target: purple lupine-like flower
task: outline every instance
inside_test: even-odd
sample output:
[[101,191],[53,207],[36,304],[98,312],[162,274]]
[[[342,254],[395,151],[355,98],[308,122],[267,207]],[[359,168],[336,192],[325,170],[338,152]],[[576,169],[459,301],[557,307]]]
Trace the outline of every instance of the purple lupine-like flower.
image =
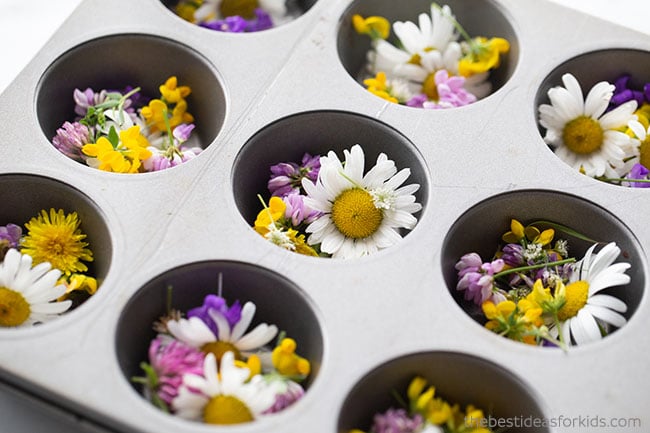
[[186,124],[185,123],[177,125],[172,134],[179,144],[187,141],[190,137],[192,132],[195,127],[195,124]]
[[107,93],[104,89],[98,93],[92,89],[88,88],[83,91],[75,89],[73,93],[73,98],[76,104],[75,109],[75,113],[79,116],[84,117],[87,113],[88,108],[92,106],[97,105],[105,101]]
[[524,249],[521,245],[517,244],[506,244],[502,249],[503,254],[500,258],[508,265],[514,267],[518,267],[523,265],[524,263],[523,253]]
[[156,373],[159,383],[158,388],[152,391],[157,393],[160,398],[169,406],[174,398],[178,395],[178,390],[183,382],[183,375],[188,374],[203,375],[203,364],[205,355],[199,350],[183,343],[179,341],[160,336],[151,341],[148,354],[150,364]]
[[412,97],[406,103],[407,106],[417,108],[423,108],[423,104],[428,101],[428,97],[427,95],[422,93],[423,94],[417,94]]
[[423,108],[428,109],[444,109],[464,106],[472,103],[477,100],[476,96],[467,91],[464,87],[465,78],[460,76],[450,76],[444,68],[435,72],[434,79],[439,97],[438,101],[427,101],[423,103]]
[[286,380],[278,379],[279,383],[275,384],[279,389],[274,404],[268,409],[263,412],[263,414],[270,414],[279,412],[290,406],[304,396],[305,392],[302,386],[295,382],[290,380]]
[[382,414],[376,414],[373,419],[373,425],[370,431],[374,433],[417,433],[421,428],[423,424],[423,418],[419,413],[412,416],[408,415],[405,409],[397,409],[391,408]]
[[260,8],[256,8],[254,11],[256,17],[246,22],[246,32],[255,32],[264,30],[269,29],[273,27],[273,23],[270,16],[267,12]]
[[503,259],[498,259],[488,263],[479,263],[483,261],[477,253],[470,253],[461,257],[461,259],[455,266],[458,272],[459,280],[456,288],[460,291],[464,291],[464,299],[471,300],[480,307],[485,301],[490,300],[495,293],[493,275],[501,271],[505,265]]
[[187,318],[196,317],[200,318],[210,329],[215,335],[219,335],[217,325],[211,317],[210,318],[209,310],[214,310],[220,312],[227,320],[231,328],[241,319],[241,312],[242,308],[240,303],[238,300],[233,303],[232,306],[228,307],[227,302],[224,298],[213,294],[209,294],[204,299],[203,305],[190,310],[187,313]]
[[304,196],[296,192],[293,192],[284,196],[283,200],[286,206],[284,218],[291,220],[293,226],[297,228],[301,223],[310,224],[322,215],[322,213],[312,209],[304,203]]
[[305,153],[302,158],[300,165],[293,162],[284,162],[270,166],[271,175],[269,180],[267,186],[272,195],[282,197],[295,192],[300,192],[302,179],[306,178],[315,183],[317,179],[320,168],[320,156],[313,156],[309,153]]
[[622,104],[631,100],[636,100],[639,107],[645,102],[650,102],[650,83],[646,83],[643,88],[643,91],[630,88],[629,83],[631,76],[628,74],[623,74],[614,82],[615,89],[608,108],[610,110],[614,109]]
[[70,158],[79,162],[85,162],[85,157],[81,150],[82,146],[90,142],[90,133],[88,128],[84,125],[77,122],[71,123],[66,121],[61,128],[57,129],[56,136],[52,138],[52,143],[56,149]]
[[[650,172],[645,166],[639,163],[635,163],[633,166],[628,174],[627,173],[626,179],[634,180],[635,179],[648,179],[648,175]],[[622,182],[622,185],[637,188],[650,188],[650,182]]]
[[22,235],[22,231],[21,227],[12,223],[10,223],[5,226],[0,226],[0,241],[6,241],[8,248],[17,248],[20,241]]
[[223,19],[215,20],[213,21],[205,22],[198,24],[202,27],[217,31],[223,32],[234,33],[240,33],[246,31],[247,25],[247,21],[243,17],[239,16],[230,16]]

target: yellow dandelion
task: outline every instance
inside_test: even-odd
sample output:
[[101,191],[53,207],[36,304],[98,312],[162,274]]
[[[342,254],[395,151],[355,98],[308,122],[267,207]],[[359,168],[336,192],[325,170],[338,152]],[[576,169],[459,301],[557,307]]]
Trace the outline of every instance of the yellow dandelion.
[[42,210],[39,216],[32,218],[25,226],[28,232],[21,245],[21,253],[31,255],[35,264],[49,262],[53,268],[59,270],[66,275],[88,271],[87,267],[82,261],[93,262],[93,255],[91,250],[87,248],[88,244],[83,241],[86,237],[79,228],[80,224],[76,211],[66,215],[63,210],[50,209],[49,214],[46,210]]

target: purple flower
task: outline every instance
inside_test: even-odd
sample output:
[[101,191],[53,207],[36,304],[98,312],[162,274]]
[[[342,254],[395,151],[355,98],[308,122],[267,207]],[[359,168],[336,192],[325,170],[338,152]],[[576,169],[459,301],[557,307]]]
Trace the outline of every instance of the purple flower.
[[629,82],[632,77],[628,74],[623,74],[615,82],[615,88],[614,93],[610,101],[609,110],[611,110],[626,102],[633,100],[637,100],[637,105],[640,106],[645,102],[650,102],[650,83],[646,83],[644,86],[643,91],[631,89],[629,86]]
[[373,425],[370,431],[374,433],[414,433],[419,432],[423,424],[423,418],[419,413],[412,416],[408,415],[405,409],[396,409],[390,408],[384,414],[375,414],[373,421]]
[[200,23],[199,25],[206,28],[217,31],[223,32],[236,33],[240,33],[245,31],[247,26],[247,21],[240,16],[230,16],[223,19]]
[[82,91],[76,88],[73,93],[73,98],[76,104],[75,109],[76,114],[82,117],[86,116],[88,108],[92,106],[97,105],[105,101],[107,92],[104,90],[98,93],[94,92],[94,90],[90,88],[85,89],[87,90]]
[[196,126],[193,124],[186,124],[184,123],[177,126],[176,127],[173,132],[173,135],[179,143],[183,143],[189,139],[192,131]]
[[423,94],[419,94],[415,95],[410,99],[406,102],[406,105],[410,107],[419,108],[423,108],[423,104],[428,101],[428,99],[427,95],[422,93]]
[[178,395],[178,390],[183,382],[183,375],[188,374],[203,375],[203,368],[204,354],[200,351],[179,341],[164,337],[160,336],[151,341],[149,349],[149,361],[157,376],[159,383],[157,389],[151,391],[158,393],[156,394],[169,406],[174,398]]
[[0,226],[0,242],[4,248],[1,249],[6,249],[17,248],[20,241],[22,235],[22,231],[21,227],[11,223],[10,223],[5,226]]
[[465,291],[464,296],[465,300],[473,300],[474,303],[480,306],[486,301],[492,298],[498,292],[494,287],[494,282],[493,275],[501,271],[505,264],[501,258],[488,263],[479,263],[482,261],[479,255],[475,253],[470,253],[461,257],[461,259],[455,266],[458,272],[459,280],[456,288],[460,291]]
[[90,142],[90,134],[87,127],[77,122],[71,123],[66,121],[57,131],[56,135],[52,140],[54,147],[62,153],[70,158],[79,162],[85,162],[85,157],[81,150],[82,146]]
[[523,255],[524,249],[521,245],[517,244],[506,244],[502,250],[503,254],[501,257],[504,262],[508,265],[514,267],[518,267],[524,265],[524,260]]
[[285,215],[284,215],[286,219],[291,220],[293,227],[298,227],[301,223],[310,224],[323,214],[308,207],[304,202],[304,196],[294,191],[284,196],[283,200],[286,206]]
[[473,103],[478,99],[464,88],[465,78],[460,76],[450,76],[446,70],[442,69],[435,72],[434,79],[439,97],[438,101],[427,101],[423,103],[423,108],[428,109],[441,109],[459,107]]
[[276,413],[281,411],[293,404],[301,398],[303,397],[305,392],[301,385],[290,380],[285,381],[283,380],[278,380],[277,386],[280,388],[277,395],[274,404],[268,409],[263,412],[263,414],[267,414]]
[[[633,164],[633,166],[628,174],[627,173],[626,179],[647,179],[650,172],[645,166],[639,163]],[[622,185],[631,187],[640,188],[650,188],[650,182],[622,182]]]
[[245,32],[255,32],[268,29],[273,27],[273,23],[270,16],[267,12],[260,8],[256,8],[254,12],[256,17],[248,21],[247,20]]
[[305,153],[299,165],[293,162],[285,162],[274,165],[270,167],[271,175],[267,185],[269,190],[273,196],[283,197],[293,192],[300,192],[301,184],[303,178],[309,179],[315,183],[317,179],[320,168],[320,156],[313,156],[309,153]]
[[187,312],[187,318],[196,317],[200,318],[210,329],[214,335],[219,335],[217,325],[211,317],[209,313],[210,310],[221,312],[228,322],[231,328],[241,319],[241,311],[242,309],[239,301],[235,301],[231,307],[228,307],[226,300],[222,297],[213,294],[209,294],[204,299],[203,306],[192,309]]

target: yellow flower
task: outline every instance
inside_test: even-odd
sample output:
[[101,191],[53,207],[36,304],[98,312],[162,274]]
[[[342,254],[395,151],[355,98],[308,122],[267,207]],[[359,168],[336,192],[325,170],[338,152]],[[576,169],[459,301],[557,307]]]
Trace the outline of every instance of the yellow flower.
[[390,23],[386,18],[379,16],[371,16],[364,19],[361,15],[355,14],[352,18],[352,22],[355,29],[359,34],[367,34],[373,39],[387,39],[390,32]]
[[377,96],[390,102],[395,103],[399,103],[398,99],[390,94],[390,90],[387,85],[387,78],[385,73],[380,71],[376,75],[374,78],[370,78],[363,81],[363,83],[367,88],[368,91]]
[[161,99],[152,99],[149,104],[141,109],[141,113],[152,130],[153,131],[166,131],[166,122],[168,109],[167,105]]
[[76,273],[67,278],[62,278],[59,282],[59,284],[64,284],[66,287],[66,295],[74,291],[86,291],[89,295],[93,295],[97,290],[97,283],[96,279],[83,274]]
[[140,126],[135,125],[125,130],[120,131],[119,135],[121,143],[127,150],[123,153],[135,163],[137,161],[139,167],[139,162],[148,159],[153,154],[147,148],[150,144],[146,137],[140,133]]
[[308,360],[295,353],[297,345],[294,339],[288,338],[284,338],[276,348],[272,352],[272,362],[276,370],[281,374],[287,376],[307,376],[310,372],[310,364]]
[[484,37],[475,37],[470,44],[470,52],[459,61],[458,68],[460,76],[468,77],[474,74],[482,73],[498,67],[500,63],[500,55],[508,52],[510,47],[509,42],[502,38],[494,38],[488,39]]
[[84,272],[88,270],[87,266],[82,262],[93,262],[93,252],[87,248],[88,244],[83,240],[87,237],[80,229],[80,223],[76,211],[66,215],[62,209],[56,210],[52,208],[48,212],[42,209],[39,216],[32,218],[25,226],[28,232],[22,243],[21,253],[26,254],[32,257],[34,265],[48,261],[54,269],[60,270],[63,274],[68,276],[77,272]]
[[488,321],[484,325],[487,329],[514,340],[521,341],[528,344],[536,344],[535,333],[535,328],[542,326],[543,322],[542,315],[543,311],[540,306],[526,299],[522,299],[516,304],[512,301],[508,300],[495,304],[491,301],[487,301],[482,304],[482,309]]
[[260,211],[254,224],[254,229],[260,234],[264,236],[269,232],[269,226],[279,220],[284,214],[286,210],[286,205],[282,199],[276,196],[274,196],[270,199],[268,207]]
[[120,173],[127,173],[131,171],[131,164],[122,153],[115,149],[108,139],[105,137],[100,137],[96,143],[90,143],[83,146],[81,151],[86,155],[95,158],[99,161],[98,169],[105,171]]
[[167,103],[177,103],[181,100],[187,97],[191,92],[191,88],[188,86],[178,86],[176,76],[170,76],[163,85],[159,86],[159,90],[162,96]]
[[539,244],[543,246],[550,244],[554,237],[554,229],[548,229],[542,232],[534,226],[530,225],[525,227],[516,219],[511,219],[511,230],[507,232],[502,236],[502,240],[507,243],[520,243],[521,240],[526,239],[530,242]]

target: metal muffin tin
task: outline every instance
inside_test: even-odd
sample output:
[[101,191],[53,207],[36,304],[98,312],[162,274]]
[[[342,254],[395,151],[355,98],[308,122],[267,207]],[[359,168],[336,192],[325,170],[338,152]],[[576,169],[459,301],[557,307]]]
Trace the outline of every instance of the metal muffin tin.
[[[90,431],[185,432],[345,432],[351,428],[368,428],[373,413],[390,405],[390,389],[402,389],[415,372],[436,383],[439,394],[464,404],[473,403],[500,417],[570,418],[575,417],[638,418],[648,430],[650,314],[647,296],[648,191],[611,186],[580,175],[557,158],[544,143],[536,122],[538,106],[563,72],[572,71],[585,87],[623,72],[633,72],[639,80],[650,81],[650,38],[542,0],[456,0],[447,2],[470,34],[508,38],[512,49],[492,79],[495,93],[471,106],[443,111],[413,109],[385,102],[365,91],[356,81],[369,42],[352,31],[349,18],[355,13],[413,20],[430,5],[428,0],[326,0],[292,3],[302,15],[286,25],[256,34],[219,34],[181,21],[158,0],[85,0],[0,98],[0,128],[3,141],[0,162],[0,224],[19,221],[43,208],[58,207],[79,213],[96,257],[94,269],[101,282],[98,293],[74,311],[40,327],[0,330],[0,380],[8,387],[73,415],[79,427]],[[245,425],[217,428],[183,420],[156,410],[129,381],[146,354],[152,320],[164,312],[164,288],[174,283],[174,305],[185,310],[216,289],[217,273],[222,272],[227,297],[258,302],[258,320],[273,321],[294,336],[314,367],[304,399],[282,413]],[[512,342],[487,331],[466,313],[455,290],[454,262],[466,251],[490,254],[511,219],[551,219],[577,228],[594,238],[618,242],[631,265],[632,284],[615,290],[629,305],[627,325],[601,341],[564,352]],[[369,165],[381,151],[412,172],[409,182],[420,183],[418,225],[397,245],[367,258],[345,261],[299,256],[270,245],[250,228],[259,207],[255,194],[264,192],[269,164],[331,149],[340,151],[357,143],[363,145]],[[194,90],[189,102],[205,152],[187,164],[160,172],[126,176],[100,172],[67,159],[49,143],[57,128],[71,113],[73,88],[143,85],[149,91],[173,73]],[[510,429],[514,431],[562,432],[594,431],[593,427],[576,425],[572,428]]]

